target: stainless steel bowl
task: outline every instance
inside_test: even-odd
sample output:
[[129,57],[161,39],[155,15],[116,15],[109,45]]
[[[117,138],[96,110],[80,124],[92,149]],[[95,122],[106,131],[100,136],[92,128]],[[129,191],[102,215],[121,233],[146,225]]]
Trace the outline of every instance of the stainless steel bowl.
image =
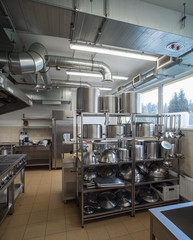
[[117,163],[117,156],[115,151],[114,150],[106,149],[107,150],[103,151],[100,162],[103,163]]
[[86,163],[87,165],[92,164],[96,164],[96,157],[94,153],[95,152],[86,152],[83,157],[83,161],[85,165]]
[[159,178],[165,178],[168,173],[167,169],[162,166],[163,165],[158,165],[153,163],[150,167],[149,175],[150,177]]

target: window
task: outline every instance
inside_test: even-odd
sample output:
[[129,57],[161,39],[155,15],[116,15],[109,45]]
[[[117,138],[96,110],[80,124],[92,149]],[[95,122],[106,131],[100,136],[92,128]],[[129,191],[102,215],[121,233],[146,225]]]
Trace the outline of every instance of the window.
[[185,79],[176,81],[168,84],[163,85],[163,113],[177,113],[181,114],[181,127],[186,128],[193,128],[193,90],[192,92],[193,86],[193,76],[192,76]]
[[143,92],[141,95],[142,112],[142,113],[147,114],[158,114],[158,88],[153,89],[149,90],[151,91]]

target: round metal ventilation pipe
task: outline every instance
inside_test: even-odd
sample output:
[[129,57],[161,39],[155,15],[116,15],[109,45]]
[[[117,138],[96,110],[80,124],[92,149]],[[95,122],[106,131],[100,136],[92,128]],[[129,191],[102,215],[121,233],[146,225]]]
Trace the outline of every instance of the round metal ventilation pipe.
[[87,87],[91,87],[91,84],[85,82],[81,82],[80,84],[80,82],[72,81],[66,81],[56,80],[52,79],[52,86],[55,87],[68,87],[72,88]]
[[15,52],[0,52],[0,68],[6,69],[5,70],[5,71],[15,75],[17,74],[19,75],[29,73],[35,73],[42,70],[44,66],[45,62],[45,55],[47,55],[47,51],[45,47],[42,44],[38,43],[33,43],[27,52],[23,52],[19,53]]
[[77,59],[60,56],[47,55],[45,58],[46,58],[46,66],[53,67],[63,67],[71,69],[77,69],[89,71],[96,71],[100,72],[103,76],[103,81],[107,81],[112,82],[112,74],[110,69],[105,63],[97,61],[92,61],[81,59]]

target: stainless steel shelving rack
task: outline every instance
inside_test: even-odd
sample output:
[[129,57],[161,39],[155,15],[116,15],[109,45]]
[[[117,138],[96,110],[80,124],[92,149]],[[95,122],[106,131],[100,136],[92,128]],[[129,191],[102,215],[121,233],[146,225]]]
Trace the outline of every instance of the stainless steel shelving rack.
[[[83,112],[79,114],[78,113],[77,118],[80,118],[80,132],[83,133],[84,118],[88,117],[92,119],[92,117],[104,117],[104,125],[108,125],[109,118],[114,117],[120,118],[123,117],[129,117],[131,122],[132,130],[132,136],[125,138],[116,138],[86,139],[80,134],[78,137],[78,124],[76,124],[77,142],[76,144],[78,165],[77,184],[77,195],[78,203],[80,207],[82,228],[84,226],[84,222],[87,221],[124,213],[130,213],[132,217],[135,215],[135,211],[138,210],[152,207],[161,206],[174,203],[178,201],[161,201],[154,203],[144,203],[139,205],[135,205],[135,193],[136,187],[158,183],[171,181],[175,181],[179,182],[179,172],[177,177],[172,176],[168,176],[167,178],[156,181],[153,179],[147,179],[139,183],[135,183],[135,168],[137,163],[147,162],[162,161],[166,160],[165,158],[153,159],[148,159],[137,161],[135,161],[135,148],[136,142],[141,140],[146,141],[160,141],[159,137],[136,137],[136,120],[138,117],[149,118],[154,118],[158,124],[160,118],[164,117],[164,115],[148,115],[138,114],[116,113],[89,113]],[[97,140],[105,140],[104,144],[107,143],[118,142],[119,139],[131,141],[132,150],[131,153],[131,161],[125,162],[120,162],[113,164],[94,164],[84,165],[83,160],[81,161],[78,160],[78,151],[79,145],[81,150],[81,156],[83,156],[83,143],[85,140],[89,144],[93,144]],[[84,189],[84,170],[89,167],[90,168],[94,168],[100,166],[112,166],[114,165],[119,166],[125,164],[132,164],[132,177],[131,182],[125,181],[125,186],[120,186],[104,188]],[[131,188],[131,206],[126,208],[115,208],[111,210],[105,211],[101,210],[87,216],[84,212],[84,194],[92,192],[98,192],[109,191],[117,189],[124,189]],[[179,168],[179,159],[175,158],[169,158],[173,161],[177,160],[178,162],[177,164]]]

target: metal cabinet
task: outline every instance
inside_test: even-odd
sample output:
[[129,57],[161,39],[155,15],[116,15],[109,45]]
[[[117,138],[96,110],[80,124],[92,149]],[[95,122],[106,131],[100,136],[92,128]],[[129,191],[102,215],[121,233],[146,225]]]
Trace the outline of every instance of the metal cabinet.
[[62,161],[62,200],[66,202],[67,200],[76,199],[76,180],[77,174],[76,167],[76,163],[74,158],[63,158]]

